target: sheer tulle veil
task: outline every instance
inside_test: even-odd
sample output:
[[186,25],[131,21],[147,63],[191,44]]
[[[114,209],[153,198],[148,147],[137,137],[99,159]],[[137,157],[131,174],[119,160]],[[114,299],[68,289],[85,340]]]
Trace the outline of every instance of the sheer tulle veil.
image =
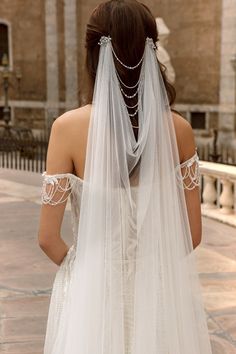
[[167,94],[156,56],[156,46],[151,38],[146,39],[137,92],[138,98],[139,130],[138,139],[135,138],[128,111],[120,87],[120,82],[117,76],[112,38],[103,36],[99,42],[100,48],[87,143],[86,157],[76,253],[71,275],[71,279],[61,314],[57,335],[54,339],[50,354],[210,354],[211,350],[199,279],[197,273],[183,187],[179,184],[181,171],[176,167],[180,164],[172,117]]

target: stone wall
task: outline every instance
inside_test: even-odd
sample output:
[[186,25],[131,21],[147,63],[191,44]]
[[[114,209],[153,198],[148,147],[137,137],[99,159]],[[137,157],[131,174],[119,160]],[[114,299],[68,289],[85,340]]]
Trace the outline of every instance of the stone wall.
[[190,0],[172,0],[166,1],[156,0],[156,7],[157,15],[164,18],[171,32],[167,49],[172,57],[172,62],[176,72],[176,77],[177,103],[206,104],[217,104],[219,99],[219,88],[221,25],[221,0],[200,0],[196,1]]
[[[20,69],[22,74],[21,87],[21,94],[20,99],[25,100],[45,100],[46,96],[45,85],[46,87],[45,58],[45,48],[44,1],[40,0],[36,2],[32,0],[11,0],[10,5],[8,0],[0,0],[0,19],[6,19],[11,24],[12,40],[12,47],[13,69],[14,71],[18,66]],[[10,90],[10,95],[11,99],[18,99],[19,97],[16,88]]]
[[[22,124],[27,121],[31,127],[42,127],[44,123],[44,110],[29,108],[22,111],[22,108],[17,108],[19,102],[20,107],[24,101],[28,107],[28,102],[42,102],[46,101],[46,78],[45,55],[45,19],[44,0],[35,1],[31,0],[11,0],[11,3],[7,0],[0,0],[0,19],[7,21],[10,25],[11,35],[10,41],[11,47],[11,72],[9,94],[13,123],[18,123],[18,117]],[[20,70],[22,77],[19,87],[15,75],[17,70]],[[3,106],[3,91],[1,85],[0,92],[0,105]],[[34,111],[34,114],[28,113]]]

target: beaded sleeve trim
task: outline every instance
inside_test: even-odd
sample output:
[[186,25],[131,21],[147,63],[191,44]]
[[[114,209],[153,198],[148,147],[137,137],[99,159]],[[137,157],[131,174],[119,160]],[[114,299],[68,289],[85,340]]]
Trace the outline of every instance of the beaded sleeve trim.
[[[59,174],[49,175],[45,172],[41,175],[44,177],[41,195],[41,200],[43,204],[54,205],[62,204],[68,199],[72,192],[75,184],[77,180],[76,178],[70,178],[70,174],[67,173],[63,174]],[[196,150],[194,155],[189,159],[180,164],[176,168],[176,175],[179,186],[184,189],[191,190],[200,185],[200,181],[199,158]]]
[[180,170],[175,174],[177,175],[177,179],[181,188],[191,190],[200,185],[200,177],[199,162],[199,158],[196,150],[194,155],[189,159],[185,161],[176,168]]
[[41,200],[43,204],[54,205],[61,204],[65,202],[67,200],[71,193],[73,189],[73,187],[76,181],[68,176],[68,174],[47,175],[45,171],[42,175],[44,177],[43,182],[41,196]]

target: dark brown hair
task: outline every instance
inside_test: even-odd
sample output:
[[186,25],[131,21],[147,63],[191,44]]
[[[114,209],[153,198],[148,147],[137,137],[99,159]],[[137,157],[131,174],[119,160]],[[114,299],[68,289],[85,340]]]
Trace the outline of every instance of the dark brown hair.
[[[112,44],[117,55],[125,64],[132,66],[138,63],[142,56],[144,49],[146,37],[152,38],[155,44],[159,40],[157,28],[155,19],[148,7],[140,2],[133,0],[111,0],[102,3],[95,8],[92,13],[87,26],[85,45],[86,49],[86,59],[87,89],[85,103],[92,103],[92,100],[100,48],[98,44],[99,40],[102,35],[106,36],[110,35],[112,39]],[[121,78],[129,86],[137,82],[140,72],[140,67],[134,70],[129,70],[129,74],[116,60],[115,64]],[[168,81],[166,75],[166,67],[158,61],[168,96],[170,105],[174,103],[176,95],[175,89]],[[129,99],[129,104],[132,104]]]

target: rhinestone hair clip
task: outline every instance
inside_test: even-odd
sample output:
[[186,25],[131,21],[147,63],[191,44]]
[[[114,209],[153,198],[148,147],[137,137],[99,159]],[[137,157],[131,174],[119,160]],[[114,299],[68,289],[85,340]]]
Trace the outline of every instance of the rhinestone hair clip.
[[101,36],[101,37],[98,43],[101,47],[101,45],[106,45],[107,43],[111,41],[111,37],[109,35],[107,36]]
[[[112,47],[112,51],[116,59],[121,65],[127,69],[133,70],[137,68],[142,62],[144,58],[144,52],[142,57],[140,60],[137,64],[133,66],[129,66],[123,63],[119,58],[115,52],[113,46]],[[111,42],[112,39],[109,34],[108,36],[101,36],[101,37],[98,43],[101,47],[101,45],[106,45],[110,42]],[[157,46],[154,42],[152,38],[147,37],[146,40],[146,41],[150,46],[152,49],[156,50],[157,48]]]

